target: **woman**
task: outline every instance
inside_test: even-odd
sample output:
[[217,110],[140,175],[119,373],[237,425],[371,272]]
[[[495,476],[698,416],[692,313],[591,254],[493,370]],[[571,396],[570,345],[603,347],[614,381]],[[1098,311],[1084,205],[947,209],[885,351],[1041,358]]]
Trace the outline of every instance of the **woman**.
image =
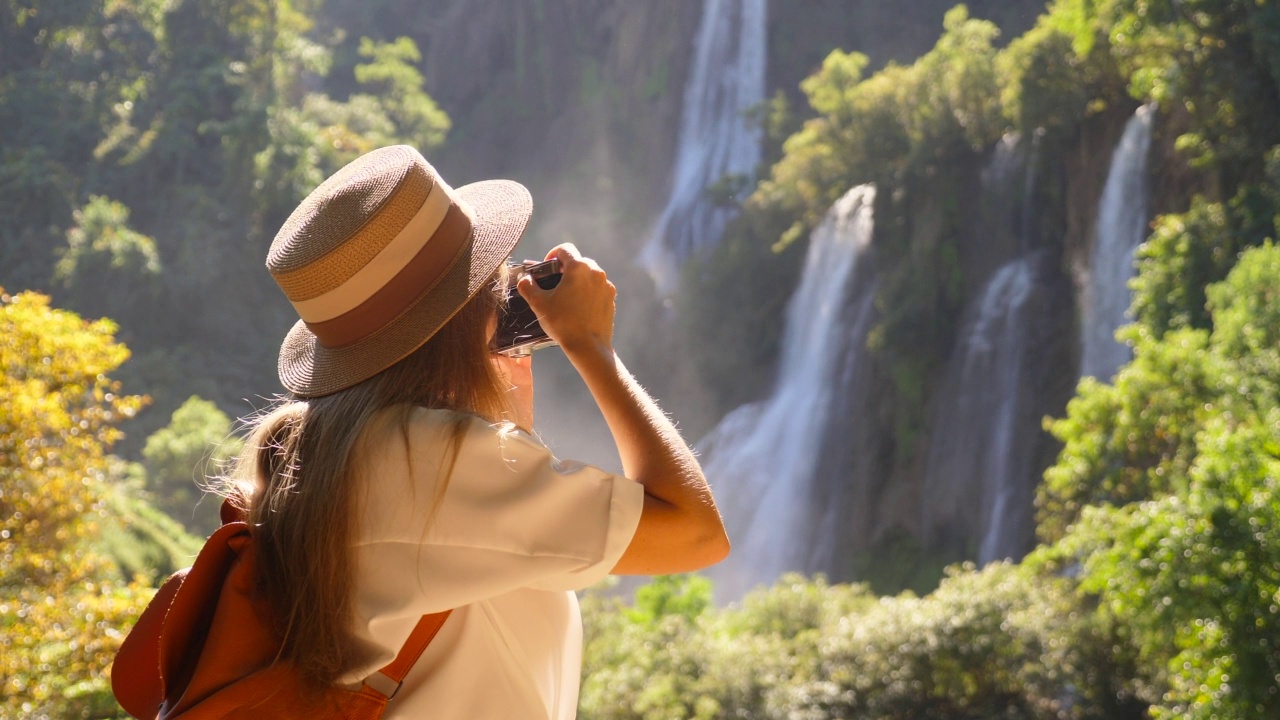
[[297,398],[259,419],[227,489],[254,528],[260,593],[291,660],[314,688],[333,683],[357,685],[392,659],[423,614],[453,611],[388,707],[388,718],[571,718],[575,715],[581,659],[581,622],[573,592],[607,575],[688,572],[717,562],[729,552],[723,526],[699,465],[676,430],[618,359],[612,347],[615,289],[598,265],[564,244],[547,255],[559,259],[564,277],[556,288],[546,291],[524,276],[517,288],[582,377],[603,414],[620,452],[625,478],[589,466],[560,463],[533,436],[530,362],[493,355],[488,350],[507,279],[505,262],[533,212],[528,192],[514,181],[486,181],[452,190],[414,149],[401,146],[377,150],[354,161],[313,191],[291,215],[272,244],[266,265],[301,317],[282,344],[278,370],[283,385]]

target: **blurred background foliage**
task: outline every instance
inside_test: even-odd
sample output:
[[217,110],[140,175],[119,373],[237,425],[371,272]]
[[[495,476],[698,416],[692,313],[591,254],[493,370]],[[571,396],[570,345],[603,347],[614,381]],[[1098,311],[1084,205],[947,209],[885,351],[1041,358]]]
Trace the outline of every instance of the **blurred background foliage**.
[[120,394],[120,384],[107,378],[128,356],[128,350],[113,340],[114,326],[108,319],[88,323],[70,312],[49,308],[48,297],[27,293],[11,296],[0,291],[0,394],[5,400],[0,409],[0,600],[0,714],[6,717],[99,716],[115,707],[103,677],[121,637],[151,593],[146,579],[125,573],[99,545],[103,521],[113,516],[110,500],[117,482],[106,452],[119,436],[118,422],[138,412],[145,398]]
[[[1041,138],[1044,167],[1057,163],[1096,119],[1156,102],[1178,153],[1160,162],[1189,201],[1163,208],[1141,253],[1131,324],[1123,333],[1136,355],[1111,383],[1084,380],[1063,416],[1047,423],[1062,449],[1037,498],[1040,548],[1020,565],[954,566],[929,594],[877,595],[867,588],[792,576],[719,610],[701,578],[663,578],[638,592],[631,607],[603,592],[583,599],[588,634],[581,706],[583,718],[1280,718],[1280,249],[1273,245],[1280,200],[1280,8],[1262,0],[1054,0],[1031,29],[1013,38],[959,6],[947,14],[937,44],[915,60],[874,64],[856,51],[834,50],[795,92],[778,94],[759,110],[770,166],[715,254],[688,267],[686,282],[722,302],[682,306],[684,330],[721,351],[693,358],[728,408],[764,382],[806,233],[843,190],[868,181],[896,189],[876,196],[889,210],[933,193],[944,220],[962,207],[963,165],[976,163],[1008,131]],[[55,292],[60,310],[37,292],[2,296],[0,316],[0,717],[116,717],[106,672],[113,650],[160,578],[188,562],[213,519],[195,487],[235,445],[228,416],[246,386],[268,387],[277,339],[289,324],[259,263],[270,237],[301,196],[342,163],[373,147],[403,140],[428,150],[447,141],[451,120],[426,92],[416,41],[397,35],[395,18],[420,11],[390,0],[360,7],[317,0],[64,0],[54,3],[11,0],[0,8],[0,276],[8,287]],[[894,368],[894,424],[905,439],[920,428],[934,348],[950,344],[967,291],[949,247],[889,223],[877,233],[881,322],[871,348]],[[119,425],[137,414],[147,399],[122,393],[118,379],[157,402],[121,444]],[[1049,172],[1041,193],[1066,193]],[[729,179],[719,193],[735,204],[739,189]],[[645,93],[674,92],[650,76]]]

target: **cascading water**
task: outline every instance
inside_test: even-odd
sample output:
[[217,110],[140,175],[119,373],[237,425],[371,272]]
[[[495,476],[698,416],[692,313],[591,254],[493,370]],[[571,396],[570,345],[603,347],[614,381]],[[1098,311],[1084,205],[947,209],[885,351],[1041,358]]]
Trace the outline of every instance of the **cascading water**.
[[1011,133],[1005,135],[995,146],[988,164],[981,173],[981,189],[973,222],[972,236],[980,241],[971,243],[961,268],[968,283],[967,292],[975,294],[999,268],[1028,249],[1032,216],[1028,208],[1034,181],[1034,171],[1029,156],[1034,154],[1035,138],[1028,144],[1019,134]]
[[670,197],[639,260],[653,278],[661,296],[673,293],[681,265],[696,253],[718,241],[733,210],[716,204],[707,197],[707,188],[728,175],[750,179],[761,156],[761,135],[759,129],[750,126],[742,113],[763,101],[765,80],[767,0],[705,0],[692,69],[685,90],[682,117]]
[[1127,124],[1121,140],[1113,154],[1098,213],[1097,234],[1090,260],[1082,323],[1082,375],[1109,380],[1120,366],[1129,361],[1132,350],[1114,340],[1115,331],[1126,322],[1125,315],[1131,300],[1128,282],[1135,274],[1134,251],[1148,234],[1149,210],[1149,184],[1147,160],[1151,143],[1155,107],[1148,105],[1139,108]]
[[[1016,133],[1010,133],[1003,136],[997,143],[990,164],[982,171],[982,181],[984,188],[984,198],[998,202],[1007,203],[1011,200],[1021,200],[1015,195],[999,191],[1014,184],[1016,179],[1025,173],[1025,164],[1019,149],[1022,143],[1021,136]],[[1007,208],[1002,208],[1006,214],[1011,214]]]
[[1043,323],[1039,306],[1033,302],[1046,257],[1042,251],[1010,261],[996,272],[968,313],[953,362],[939,393],[923,489],[925,522],[941,541],[961,542],[981,536],[977,554],[981,563],[1006,558],[1020,558],[1031,542],[1032,502],[1036,481],[1034,468],[1035,434],[1040,432],[1029,372],[1028,352],[1036,323]]
[[[856,272],[872,238],[875,188],[866,184],[848,191],[831,209],[811,237],[802,275],[788,306],[777,385],[770,398],[735,409],[700,443],[706,475],[717,490],[735,551],[728,560],[711,570],[721,600],[734,599],[756,584],[771,582],[785,571],[824,571],[825,558],[815,556],[814,545],[797,539],[810,537],[812,528],[830,527],[841,508],[814,502],[814,475],[824,431],[833,408],[834,390],[860,353],[872,320],[872,288],[857,286],[866,273]],[[852,330],[846,316],[853,298]]]
[[921,492],[921,526],[925,545],[946,560],[976,559],[984,563],[1006,558],[1019,559],[1034,541],[1033,499],[1047,438],[1041,428],[1041,417],[1057,408],[1062,354],[1071,343],[1064,329],[1074,324],[1070,289],[1056,256],[1048,250],[1029,250],[1039,244],[1034,208],[1038,135],[1028,143],[1011,134],[1000,141],[982,175],[981,201],[973,237],[981,240],[983,262],[970,264],[978,284],[963,314],[957,340],[932,404]]

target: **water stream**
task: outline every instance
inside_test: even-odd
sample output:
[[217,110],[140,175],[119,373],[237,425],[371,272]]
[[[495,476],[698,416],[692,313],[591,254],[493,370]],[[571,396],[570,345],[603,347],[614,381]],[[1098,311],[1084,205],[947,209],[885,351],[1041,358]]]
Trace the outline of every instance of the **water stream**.
[[1134,250],[1148,235],[1149,209],[1149,187],[1148,160],[1155,111],[1152,105],[1140,107],[1127,124],[1121,140],[1113,153],[1098,212],[1097,234],[1089,265],[1089,279],[1083,297],[1081,374],[1109,381],[1119,367],[1131,360],[1131,348],[1114,340],[1114,332],[1127,321],[1125,314],[1132,300],[1128,282],[1135,275]]
[[735,550],[728,560],[711,570],[721,600],[732,600],[755,585],[774,581],[784,571],[819,572],[829,560],[813,550],[823,546],[799,540],[812,537],[814,528],[829,528],[838,521],[843,508],[818,500],[814,474],[828,417],[842,408],[836,390],[860,355],[873,319],[873,279],[857,270],[872,240],[875,188],[869,185],[854,188],[838,200],[812,234],[802,276],[788,304],[777,384],[769,398],[740,407],[728,414],[708,436],[698,443],[707,477],[716,489]]
[[708,197],[707,189],[727,176],[750,180],[761,157],[761,132],[747,123],[743,112],[763,102],[765,81],[767,0],[704,0],[702,19],[695,46],[695,57],[685,89],[680,131],[669,198],[639,259],[654,280],[660,294],[668,297],[674,292],[682,263],[717,242],[735,211],[732,206],[718,205]]
[[1043,250],[1016,259],[999,268],[966,315],[953,361],[939,392],[926,468],[923,497],[927,525],[939,540],[957,542],[978,540],[976,554],[980,563],[1007,558],[1019,559],[1031,544],[1033,501],[1036,478],[1034,463],[1035,436],[1040,432],[1028,355],[1037,323],[1043,323],[1041,304],[1033,302],[1047,259]]

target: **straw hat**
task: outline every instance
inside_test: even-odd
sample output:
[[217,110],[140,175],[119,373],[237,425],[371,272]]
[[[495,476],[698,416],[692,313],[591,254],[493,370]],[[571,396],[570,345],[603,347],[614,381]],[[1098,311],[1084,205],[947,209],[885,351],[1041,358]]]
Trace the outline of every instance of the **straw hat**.
[[452,190],[416,150],[402,145],[371,151],[341,169],[308,195],[284,224],[271,245],[265,265],[301,317],[282,343],[277,367],[283,387],[300,397],[314,397],[334,393],[369,378],[416,350],[473,297],[509,255],[525,229],[532,212],[531,196],[521,184],[505,180],[482,181]]

